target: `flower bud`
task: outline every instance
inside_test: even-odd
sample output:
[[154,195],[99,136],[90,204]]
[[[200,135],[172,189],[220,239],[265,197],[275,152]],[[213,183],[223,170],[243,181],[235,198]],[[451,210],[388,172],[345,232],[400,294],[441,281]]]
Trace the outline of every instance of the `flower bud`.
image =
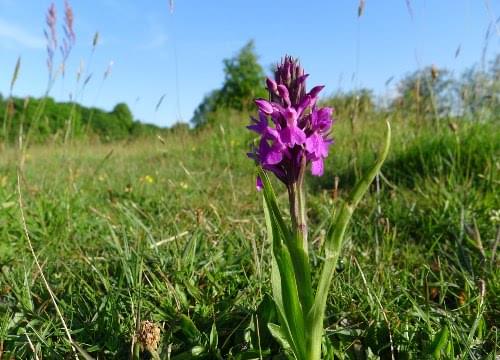
[[261,111],[264,113],[269,115],[273,113],[273,107],[271,103],[266,100],[262,99],[256,99],[255,102],[259,109]]
[[277,84],[277,89],[280,96],[283,100],[285,104],[286,108],[290,106],[290,101],[289,92],[287,88],[287,87],[282,84],[278,85]]
[[268,91],[272,94],[275,94],[277,90],[277,83],[273,80],[269,78],[267,78],[266,81]]
[[323,85],[319,85],[321,86],[317,86],[313,87],[309,93],[309,94],[312,98],[316,98],[320,92],[321,92],[324,87]]

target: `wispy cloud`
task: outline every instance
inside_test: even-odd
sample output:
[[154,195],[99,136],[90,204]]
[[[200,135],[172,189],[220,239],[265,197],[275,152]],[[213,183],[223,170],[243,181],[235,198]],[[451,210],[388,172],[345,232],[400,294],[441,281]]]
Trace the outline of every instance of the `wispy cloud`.
[[151,50],[158,50],[163,48],[167,43],[169,37],[165,29],[165,25],[161,17],[158,16],[158,14],[148,14],[145,18],[145,30],[142,36],[144,40],[139,46],[140,49]]
[[163,33],[159,33],[154,35],[154,37],[144,44],[142,46],[143,49],[158,49],[163,47],[166,43],[168,39],[168,38],[167,34]]
[[6,21],[0,18],[0,46],[9,47],[20,47],[32,49],[42,49],[45,47],[45,43],[43,37],[34,35],[30,33],[24,29],[20,26]]

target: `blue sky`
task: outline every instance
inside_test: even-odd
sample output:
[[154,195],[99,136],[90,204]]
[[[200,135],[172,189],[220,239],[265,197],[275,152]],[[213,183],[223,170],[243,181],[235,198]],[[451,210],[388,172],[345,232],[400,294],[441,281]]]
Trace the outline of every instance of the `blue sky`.
[[[68,100],[70,92],[75,95],[77,70],[83,60],[86,75],[93,74],[83,93],[79,90],[78,99],[85,104],[110,110],[118,101],[128,103],[137,119],[166,126],[180,120],[188,121],[205,94],[221,85],[223,80],[222,60],[232,56],[250,39],[254,39],[261,64],[267,69],[284,54],[296,55],[310,74],[309,85],[326,84],[325,94],[341,88],[345,90],[362,87],[372,88],[379,94],[390,93],[397,80],[410,71],[429,64],[446,67],[458,73],[481,60],[487,28],[500,16],[500,0],[365,0],[364,16],[357,18],[358,0],[267,0],[174,0],[174,12],[169,12],[169,0],[70,0],[74,12],[77,41],[68,61],[65,79],[59,79],[49,94],[60,100]],[[8,95],[11,76],[18,56],[22,59],[21,71],[13,93],[19,96],[42,96],[47,86],[46,50],[43,34],[46,12],[51,0],[0,0],[0,94]],[[487,45],[487,59],[500,51],[500,22],[493,26]],[[97,30],[102,40],[91,57],[92,39]],[[62,26],[63,0],[54,0],[58,10],[59,30]],[[103,82],[103,75],[112,60],[113,65],[111,75]],[[157,112],[154,108],[163,93],[165,97]],[[385,82],[393,76],[395,80],[386,87]],[[461,52],[455,57],[458,46]]]

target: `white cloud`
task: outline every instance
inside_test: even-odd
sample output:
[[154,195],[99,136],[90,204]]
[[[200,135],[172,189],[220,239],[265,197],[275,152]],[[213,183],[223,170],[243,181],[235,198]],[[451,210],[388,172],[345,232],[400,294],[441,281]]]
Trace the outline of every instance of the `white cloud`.
[[158,33],[148,42],[142,45],[143,50],[144,49],[157,49],[161,48],[167,43],[168,37],[165,33]]
[[158,14],[154,14],[150,13],[145,16],[145,30],[142,36],[146,40],[138,46],[140,49],[151,50],[158,50],[163,48],[167,43],[169,38],[166,32],[164,21],[162,19]]
[[31,34],[27,31],[18,25],[8,22],[0,18],[0,46],[11,47],[14,45],[20,46],[25,48],[36,49],[42,49],[46,46],[43,37]]

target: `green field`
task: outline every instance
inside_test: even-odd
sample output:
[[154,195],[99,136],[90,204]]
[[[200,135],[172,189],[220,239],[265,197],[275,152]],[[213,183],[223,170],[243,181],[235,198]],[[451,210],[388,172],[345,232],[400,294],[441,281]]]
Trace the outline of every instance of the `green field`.
[[[0,163],[0,359],[54,358],[74,358],[61,316],[74,342],[92,357],[101,359],[128,359],[133,351],[134,336],[140,322],[148,319],[162,328],[159,352],[162,359],[235,359],[284,358],[283,351],[270,335],[265,323],[276,316],[270,304],[270,253],[265,231],[261,194],[254,189],[255,166],[245,155],[253,135],[246,130],[247,114],[222,113],[219,124],[199,130],[166,134],[161,140],[153,137],[128,142],[104,144],[79,141],[64,145],[34,145],[21,152],[12,147],[3,148]],[[355,214],[331,289],[326,318],[325,359],[423,359],[428,358],[493,359],[499,350],[500,288],[498,248],[500,219],[500,131],[498,122],[475,123],[457,120],[456,124],[406,121],[401,117],[388,116],[393,128],[393,145],[382,172]],[[366,171],[380,148],[385,126],[382,118],[336,122],[333,133],[335,139],[323,178],[307,178],[312,264],[321,264],[323,255],[317,250],[324,238],[326,222],[357,178]],[[31,252],[24,227],[61,313],[59,317]],[[286,213],[286,190],[276,182],[283,209]],[[141,351],[140,358],[150,358],[147,351]]]

